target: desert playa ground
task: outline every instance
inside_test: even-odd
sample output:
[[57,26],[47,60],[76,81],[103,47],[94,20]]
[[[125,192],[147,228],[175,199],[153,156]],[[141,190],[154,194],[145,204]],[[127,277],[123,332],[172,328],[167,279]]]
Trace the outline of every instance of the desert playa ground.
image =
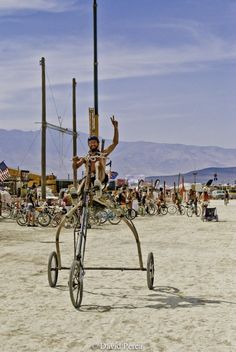
[[[64,270],[59,272],[58,284],[57,288],[50,288],[47,279],[47,268],[48,256],[55,248],[55,228],[33,228],[21,227],[9,220],[0,220],[1,266],[0,346],[3,352],[13,351],[46,352],[118,350],[128,350],[182,352],[208,351],[227,352],[236,351],[236,207],[236,201],[231,201],[227,207],[223,205],[223,201],[215,201],[219,217],[219,222],[202,222],[200,218],[172,215],[137,218],[134,222],[139,234],[145,266],[148,253],[152,251],[155,257],[155,275],[154,290],[148,290],[146,280],[146,272],[136,271],[87,271],[84,280],[84,294],[81,310],[76,310],[71,303],[67,284],[69,271]],[[89,230],[86,253],[87,264],[93,266],[139,266],[135,240],[127,225],[123,223],[116,226],[106,224]],[[60,236],[63,266],[70,266],[73,258],[73,230],[63,230]]]

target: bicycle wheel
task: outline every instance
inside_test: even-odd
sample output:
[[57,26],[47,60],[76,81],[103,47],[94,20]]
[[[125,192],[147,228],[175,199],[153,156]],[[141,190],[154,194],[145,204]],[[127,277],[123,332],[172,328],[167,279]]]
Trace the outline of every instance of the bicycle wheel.
[[108,220],[112,225],[116,225],[120,223],[121,219],[121,217],[117,216],[117,215],[115,211],[109,211],[108,216]]
[[41,214],[40,212],[37,218],[39,225],[43,226],[41,227],[46,227],[50,224],[51,218],[48,213],[41,212]]
[[74,213],[73,216],[72,216],[68,218],[66,216],[66,220],[64,226],[66,229],[73,228],[74,228],[75,224],[76,226],[77,221],[77,217]]
[[181,203],[178,208],[178,214],[180,215],[184,215],[185,213],[185,208]]
[[160,212],[162,215],[166,215],[168,213],[168,209],[167,206],[161,206],[160,208]]
[[51,220],[51,225],[54,227],[58,226],[61,221],[63,215],[60,213],[56,213]]
[[19,214],[16,219],[17,224],[21,226],[25,226],[27,221],[26,218],[26,214]]
[[147,208],[147,211],[150,216],[151,214],[151,216],[156,214],[157,212],[157,206],[154,204],[149,204]]
[[136,213],[134,209],[128,209],[125,211],[125,215],[128,220],[132,220],[136,217]]
[[151,251],[148,255],[147,262],[147,285],[150,290],[154,289],[153,288],[154,280],[154,257],[152,252]]
[[177,210],[177,207],[174,205],[169,205],[168,208],[168,212],[171,216],[172,215],[176,214]]
[[190,207],[188,207],[187,210],[187,215],[188,217],[192,217],[193,213],[193,209]]
[[197,206],[197,211],[196,216],[198,217],[202,216],[201,215],[202,210],[200,206]]
[[68,281],[71,301],[73,305],[75,308],[79,308],[81,304],[83,295],[83,286],[82,269],[79,261],[75,260],[74,260],[71,267],[69,277],[69,283]]
[[8,206],[3,206],[1,212],[1,216],[6,219],[6,218],[10,218],[11,212],[11,208]]
[[58,276],[58,261],[57,254],[54,250],[50,255],[49,257],[48,264],[48,280],[50,287],[55,287],[57,282]]
[[98,219],[99,224],[103,224],[107,222],[108,218],[108,214],[106,210],[101,210],[97,212],[96,215],[96,216]]
[[145,207],[141,205],[140,207],[139,205],[138,211],[138,215],[142,216],[146,216],[144,215],[146,214]]

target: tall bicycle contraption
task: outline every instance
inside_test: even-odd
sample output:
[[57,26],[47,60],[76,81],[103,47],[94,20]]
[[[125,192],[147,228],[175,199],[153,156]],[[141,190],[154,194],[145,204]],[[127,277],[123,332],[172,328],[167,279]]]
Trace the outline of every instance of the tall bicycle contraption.
[[[154,288],[154,256],[151,251],[148,255],[146,268],[143,264],[141,246],[138,233],[132,221],[124,216],[123,214],[120,214],[121,218],[127,225],[134,235],[137,247],[139,262],[139,267],[132,268],[128,267],[89,267],[85,266],[85,257],[87,233],[88,228],[89,208],[95,201],[103,207],[107,207],[115,211],[111,203],[101,200],[94,195],[94,188],[91,182],[91,162],[93,157],[88,157],[88,163],[87,174],[85,178],[84,187],[81,198],[77,205],[69,211],[59,225],[56,235],[56,251],[54,251],[50,254],[48,262],[48,282],[51,287],[56,287],[59,270],[69,270],[69,279],[68,283],[71,302],[76,309],[80,308],[83,296],[83,285],[85,274],[87,270],[135,270],[146,271],[147,275],[147,285],[150,290]],[[61,263],[61,258],[59,240],[60,232],[67,218],[73,215],[75,212],[79,212],[78,221],[74,229],[74,257],[71,267],[63,267]]]

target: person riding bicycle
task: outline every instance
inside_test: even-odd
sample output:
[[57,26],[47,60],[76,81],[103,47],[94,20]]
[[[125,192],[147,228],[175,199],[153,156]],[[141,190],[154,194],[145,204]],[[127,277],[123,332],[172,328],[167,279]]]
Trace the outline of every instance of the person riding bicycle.
[[84,157],[79,157],[77,156],[73,157],[73,168],[79,169],[78,168],[85,164],[87,174],[88,170],[88,163],[89,157],[91,162],[91,180],[95,187],[96,187],[101,191],[102,184],[108,182],[108,177],[105,172],[106,162],[106,158],[115,148],[119,142],[118,123],[114,116],[110,118],[114,128],[113,143],[106,148],[102,151],[100,151],[99,146],[100,142],[98,136],[90,136],[88,139],[89,153]]

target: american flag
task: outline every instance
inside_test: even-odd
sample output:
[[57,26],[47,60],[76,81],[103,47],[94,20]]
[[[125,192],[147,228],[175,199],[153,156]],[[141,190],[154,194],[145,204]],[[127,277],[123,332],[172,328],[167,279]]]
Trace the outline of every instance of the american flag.
[[114,171],[111,171],[110,175],[110,179],[114,179],[113,180],[118,176],[118,172]]
[[0,164],[0,181],[2,182],[6,180],[6,179],[10,177],[9,171],[7,166],[6,165],[4,161],[3,160]]

